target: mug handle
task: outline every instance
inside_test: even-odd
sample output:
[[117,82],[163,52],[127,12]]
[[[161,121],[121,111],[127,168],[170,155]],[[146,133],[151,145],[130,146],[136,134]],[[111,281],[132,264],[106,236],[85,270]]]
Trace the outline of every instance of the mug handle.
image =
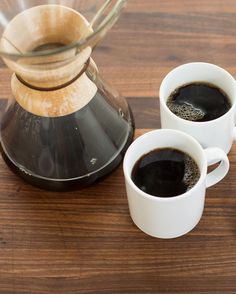
[[207,174],[206,179],[206,186],[207,188],[214,185],[220,181],[225,177],[228,172],[229,168],[229,161],[227,156],[225,152],[221,149],[217,147],[209,147],[204,150],[207,160],[207,162],[208,166],[209,166],[217,162],[221,161],[218,167],[217,166],[214,170]]

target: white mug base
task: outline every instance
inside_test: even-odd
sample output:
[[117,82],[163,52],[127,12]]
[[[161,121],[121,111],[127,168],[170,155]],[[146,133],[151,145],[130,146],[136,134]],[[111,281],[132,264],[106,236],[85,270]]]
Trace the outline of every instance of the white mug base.
[[133,222],[136,226],[138,228],[143,232],[148,235],[152,237],[163,239],[171,239],[180,237],[188,233],[194,229],[197,226],[201,219],[203,212],[199,218],[196,222],[186,229],[184,231],[172,233],[158,234],[143,228],[141,225],[136,224],[131,214],[130,215],[131,218]]

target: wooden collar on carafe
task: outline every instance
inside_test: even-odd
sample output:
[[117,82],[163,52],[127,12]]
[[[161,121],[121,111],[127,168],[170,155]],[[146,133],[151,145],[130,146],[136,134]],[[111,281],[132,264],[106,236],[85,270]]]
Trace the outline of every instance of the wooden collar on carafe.
[[[97,91],[97,87],[94,82],[89,79],[86,73],[86,70],[90,63],[90,58],[84,66],[80,73],[71,80],[66,83],[57,86],[52,88],[45,88],[33,86],[26,82],[20,77],[15,74],[13,74],[11,82],[11,86],[13,94],[15,98],[22,108],[36,115],[48,117],[55,117],[64,116],[75,112],[86,106],[95,95]],[[94,71],[96,71],[96,67],[94,67],[93,61],[91,66],[92,66]]]
[[19,76],[20,75],[15,74],[18,80],[22,83],[27,87],[34,89],[32,90],[45,91],[54,91],[59,90],[63,88],[68,86],[78,79],[87,69],[90,63],[90,57],[85,64],[82,69],[75,77],[68,81],[62,84],[57,85],[52,87],[40,87],[36,85],[32,85]]

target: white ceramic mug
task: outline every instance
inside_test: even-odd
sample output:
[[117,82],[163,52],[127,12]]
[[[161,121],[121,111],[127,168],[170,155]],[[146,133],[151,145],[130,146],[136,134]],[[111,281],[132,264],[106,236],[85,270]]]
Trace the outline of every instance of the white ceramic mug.
[[[149,132],[141,136],[132,143],[125,154],[123,165],[129,208],[131,217],[135,224],[144,232],[152,236],[162,238],[172,238],[180,236],[188,232],[196,226],[200,219],[204,208],[205,194],[206,188],[211,186],[222,180],[227,173],[229,168],[229,162],[226,154],[221,149],[214,147],[208,148],[204,150],[200,144],[192,137],[182,132],[168,129],[162,129]],[[189,190],[178,196],[163,198],[150,195],[139,189],[134,183],[131,178],[132,169],[139,158],[143,155],[157,148],[163,148],[166,147],[171,147],[182,151],[188,154],[194,159],[198,166],[200,171],[200,177],[197,183]],[[221,161],[220,165],[207,174],[207,167],[213,163]]]
[[[161,84],[159,94],[160,100],[161,128],[166,128],[180,130],[191,135],[201,143],[203,147],[218,147],[222,149],[227,153],[230,151],[233,141],[236,137],[235,121],[236,87],[236,83],[233,77],[225,70],[215,65],[207,63],[197,62],[182,65],[174,69],[166,75]],[[227,113],[216,119],[203,122],[196,122],[183,119],[174,114],[166,105],[167,100],[171,93],[177,88],[183,85],[196,81],[207,82],[215,85],[222,89],[227,94],[231,101],[231,107]]]

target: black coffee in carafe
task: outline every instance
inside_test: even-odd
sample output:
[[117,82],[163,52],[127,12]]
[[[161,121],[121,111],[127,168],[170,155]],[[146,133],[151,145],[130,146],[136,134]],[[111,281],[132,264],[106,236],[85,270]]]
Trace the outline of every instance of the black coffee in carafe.
[[11,79],[11,93],[7,98],[7,105],[0,113],[0,145],[3,156],[11,168],[30,183],[46,189],[61,190],[88,185],[110,173],[121,162],[123,154],[131,142],[133,137],[134,125],[132,114],[126,100],[121,96],[101,78],[97,67],[91,56],[93,50],[109,30],[118,18],[124,3],[116,7],[117,1],[112,2],[102,7],[99,1],[92,6],[86,1],[81,5],[75,1],[69,6],[56,4],[32,5],[18,11],[17,7],[9,14],[0,38],[0,52],[6,65],[13,71]]
[[[116,109],[109,101],[106,97],[107,93],[98,90],[95,95],[88,104],[81,109],[69,115],[58,117],[45,117],[35,115],[25,110],[16,102],[9,108],[2,123],[1,130],[1,145],[4,157],[13,169],[29,182],[42,188],[60,190],[87,185],[104,176],[115,168],[120,162],[129,144],[131,143],[133,135],[133,121],[129,114],[125,108]],[[15,162],[21,165],[22,170],[15,166]]]

